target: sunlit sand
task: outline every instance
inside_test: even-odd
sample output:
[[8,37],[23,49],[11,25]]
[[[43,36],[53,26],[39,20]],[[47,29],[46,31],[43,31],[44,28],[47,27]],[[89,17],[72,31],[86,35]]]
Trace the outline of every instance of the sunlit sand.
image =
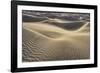
[[[79,28],[75,30],[70,31],[72,30],[63,29],[63,28],[52,25],[48,24],[50,23],[36,22],[23,22],[22,41],[23,52],[22,56],[23,56],[22,58],[23,62],[27,62],[42,61],[46,61],[63,60],[67,60],[84,59],[89,59],[90,55],[90,28],[88,27],[89,23],[90,22],[87,22],[82,26]],[[59,22],[61,22],[60,20]]]

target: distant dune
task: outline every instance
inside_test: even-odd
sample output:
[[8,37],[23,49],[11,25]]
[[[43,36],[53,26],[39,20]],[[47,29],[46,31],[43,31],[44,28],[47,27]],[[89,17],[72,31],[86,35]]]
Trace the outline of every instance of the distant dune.
[[47,23],[53,25],[58,26],[62,28],[70,30],[74,30],[78,29],[86,23],[87,22],[80,20],[82,21],[75,21],[69,20],[71,21],[67,20],[58,19],[56,18],[57,19],[48,18],[47,20],[39,21],[42,23]]
[[91,24],[88,22],[86,22],[79,27],[75,30],[72,31],[68,29],[64,29],[58,26],[51,25],[50,23],[36,22],[23,22],[22,39],[22,61],[25,62],[43,61],[47,61],[62,60],[67,60],[84,59],[89,59],[90,57],[90,28],[88,26]]

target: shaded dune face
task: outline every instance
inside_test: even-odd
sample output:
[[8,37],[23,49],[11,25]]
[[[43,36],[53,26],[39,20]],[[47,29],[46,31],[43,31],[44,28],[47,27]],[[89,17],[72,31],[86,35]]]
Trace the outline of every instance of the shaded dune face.
[[45,20],[39,22],[45,23],[49,23],[49,24],[57,26],[68,30],[75,30],[79,28],[85,24],[85,22],[83,21],[74,21],[70,20],[72,21],[58,19],[53,19],[49,18],[46,20]]
[[66,30],[62,28],[52,25],[51,25],[48,23],[37,22],[33,22],[29,23],[30,22],[25,22],[24,24],[23,22],[22,39],[22,61],[25,62],[43,61],[47,61],[62,60],[67,60],[84,59],[89,59],[90,57],[90,41],[89,26],[88,28],[89,22],[84,23],[84,25],[73,31],[67,30],[66,28]]

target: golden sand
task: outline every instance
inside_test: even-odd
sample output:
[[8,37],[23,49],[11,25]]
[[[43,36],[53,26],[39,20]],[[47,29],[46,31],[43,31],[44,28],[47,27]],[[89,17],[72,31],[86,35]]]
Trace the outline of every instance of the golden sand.
[[46,23],[38,22],[32,22],[30,23],[23,23],[23,29],[22,33],[23,37],[22,35],[23,43],[22,41],[23,46],[22,44],[23,49],[22,54],[23,52],[22,56],[23,56],[22,58],[23,62],[27,62],[42,61],[46,61],[63,60],[67,60],[84,59],[89,59],[90,55],[90,33],[89,29],[91,28],[87,27],[89,23],[90,22],[86,22],[83,26],[76,30],[72,31],[65,29],[52,25]]

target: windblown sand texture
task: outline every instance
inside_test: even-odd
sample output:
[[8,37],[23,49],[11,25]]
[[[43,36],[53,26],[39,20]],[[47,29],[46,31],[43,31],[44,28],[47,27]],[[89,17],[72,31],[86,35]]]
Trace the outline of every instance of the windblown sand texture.
[[[28,21],[23,21],[22,34],[22,61],[25,62],[30,62],[45,61],[68,60],[85,59],[89,59],[90,57],[90,24],[89,20],[67,20],[57,19],[57,17],[55,18],[51,18],[40,20],[36,22],[30,20]],[[30,16],[32,17],[31,14]],[[33,19],[35,19],[34,17]]]

